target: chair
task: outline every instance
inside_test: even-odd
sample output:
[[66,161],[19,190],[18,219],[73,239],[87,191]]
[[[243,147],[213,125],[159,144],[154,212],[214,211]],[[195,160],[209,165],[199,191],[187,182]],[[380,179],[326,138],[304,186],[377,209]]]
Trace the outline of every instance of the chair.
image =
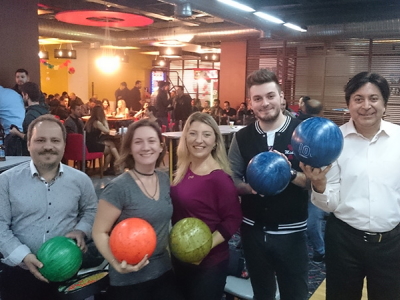
[[[72,133],[67,135],[66,145],[63,159],[67,164],[69,160],[74,161],[74,168],[78,162],[81,170],[85,171],[86,164],[86,160],[90,161],[94,161],[95,159],[99,159],[100,173],[100,178],[103,178],[103,162],[104,152],[91,152],[93,153],[88,152],[85,141],[85,136],[82,134],[78,134]],[[93,170],[95,165],[93,162]]]

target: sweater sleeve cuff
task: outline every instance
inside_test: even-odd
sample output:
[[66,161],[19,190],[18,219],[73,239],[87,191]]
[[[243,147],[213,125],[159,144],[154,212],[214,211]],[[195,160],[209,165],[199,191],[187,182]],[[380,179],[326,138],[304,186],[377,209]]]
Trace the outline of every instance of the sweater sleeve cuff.
[[9,256],[2,259],[2,262],[10,266],[16,266],[20,264],[26,256],[27,255],[31,253],[30,249],[25,245],[20,245],[14,251],[13,250]]
[[222,235],[225,240],[226,241],[227,241],[231,238],[232,234],[230,234],[220,223],[216,228],[217,231]]

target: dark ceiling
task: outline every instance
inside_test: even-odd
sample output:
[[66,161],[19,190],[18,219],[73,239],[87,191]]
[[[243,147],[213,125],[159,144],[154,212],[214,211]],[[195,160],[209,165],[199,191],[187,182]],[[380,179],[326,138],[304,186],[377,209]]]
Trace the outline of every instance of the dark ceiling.
[[224,40],[263,36],[276,40],[284,40],[314,38],[397,38],[400,34],[400,1],[364,0],[247,0],[240,1],[258,10],[275,16],[287,22],[302,26],[307,27],[308,33],[299,33],[280,25],[272,24],[250,13],[242,12],[214,0],[191,0],[192,16],[187,18],[177,17],[174,7],[185,0],[112,0],[108,1],[98,0],[40,0],[39,7],[47,9],[49,13],[40,16],[39,25],[39,34],[44,36],[79,39],[85,42],[91,42],[98,39],[104,29],[92,27],[63,24],[54,19],[55,13],[66,10],[113,10],[139,14],[147,16],[154,20],[153,24],[145,28],[122,28],[112,31],[112,35],[116,42],[121,44],[144,45],[148,41],[165,39],[174,35],[194,33],[194,37],[191,43],[200,45],[209,44],[215,45]]

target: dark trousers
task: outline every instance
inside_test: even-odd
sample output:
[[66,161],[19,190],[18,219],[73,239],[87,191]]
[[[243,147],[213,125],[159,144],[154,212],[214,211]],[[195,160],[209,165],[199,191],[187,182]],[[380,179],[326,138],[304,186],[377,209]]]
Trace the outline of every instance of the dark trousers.
[[267,234],[262,229],[243,224],[241,229],[242,239],[242,243],[247,266],[251,280],[255,299],[260,300],[275,300],[276,287],[275,274],[278,282],[281,300],[303,300],[308,299],[308,252],[306,243],[307,239],[305,231],[288,234]]
[[325,235],[326,259],[326,300],[361,300],[364,278],[367,278],[368,300],[400,300],[400,233],[378,242],[369,242],[365,241],[362,234],[346,223],[338,219],[332,214],[327,221]]
[[58,288],[59,284],[55,283],[49,283],[43,282],[35,278],[30,272],[19,267],[11,267],[3,264],[3,271],[1,275],[0,289],[1,299],[4,300],[53,300],[58,299]]
[[201,267],[193,264],[183,263],[172,257],[173,264],[179,286],[184,294],[186,300],[221,300],[226,282],[226,278],[228,273],[228,259],[212,267]]
[[177,286],[175,276],[173,271],[168,271],[159,277],[155,279],[151,280],[145,282],[127,286],[110,286],[107,292],[107,299],[112,300],[178,300],[182,300],[184,299],[179,290]]

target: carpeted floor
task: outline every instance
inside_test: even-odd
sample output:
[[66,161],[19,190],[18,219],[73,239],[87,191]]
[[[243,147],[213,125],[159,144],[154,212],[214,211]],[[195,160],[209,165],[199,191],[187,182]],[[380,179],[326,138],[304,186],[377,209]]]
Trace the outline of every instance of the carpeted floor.
[[324,262],[320,263],[316,263],[311,260],[313,254],[311,245],[310,247],[309,245],[309,259],[310,257],[309,264],[309,281],[308,285],[309,291],[309,299],[325,278],[326,274],[325,264]]

